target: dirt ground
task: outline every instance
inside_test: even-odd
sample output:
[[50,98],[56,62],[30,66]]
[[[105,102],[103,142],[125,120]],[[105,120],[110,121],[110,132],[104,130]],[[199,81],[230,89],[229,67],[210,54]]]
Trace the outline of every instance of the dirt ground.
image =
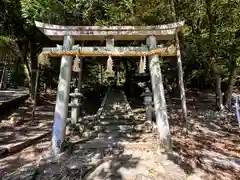
[[[171,133],[174,153],[172,160],[180,166],[187,174],[200,177],[206,180],[240,180],[240,131],[236,117],[235,112],[226,112],[220,113],[215,110],[215,97],[213,94],[206,92],[188,91],[186,95],[187,99],[189,129],[187,136],[183,129],[185,124],[181,116],[181,111],[180,100],[177,98],[167,98],[168,112]],[[137,112],[142,108],[139,101],[133,101],[131,104],[133,109]],[[140,112],[137,116],[141,116]]]
[[[210,180],[240,180],[240,132],[234,112],[219,113],[214,110],[215,104],[213,95],[207,92],[203,93],[188,91],[187,96],[188,117],[189,127],[188,136],[183,131],[184,122],[181,117],[181,111],[179,99],[175,98],[167,98],[169,119],[172,137],[173,148],[174,152],[171,160],[177,164],[183,170],[187,173],[189,177],[201,177],[201,179]],[[21,167],[32,167],[36,160],[39,159],[40,155],[47,150],[50,145],[49,136],[35,145],[29,147],[18,153],[11,156],[0,159],[0,176],[6,173],[15,172]],[[131,99],[130,102],[133,110],[137,117],[144,118],[144,110],[140,99]],[[54,98],[46,97],[49,102],[54,101]],[[47,117],[51,119],[50,116]]]
[[[51,132],[48,136],[43,139],[34,142],[34,145],[28,147],[18,153],[5,155],[0,158],[0,177],[13,172],[16,171],[23,166],[31,166],[39,159],[43,152],[48,151],[50,146],[51,142],[50,143],[54,111],[56,95],[56,92],[52,91],[51,94],[42,94],[40,104],[36,108],[35,117],[33,122],[32,119],[32,114],[33,104],[28,100],[18,106],[15,110],[5,114],[4,116],[0,116],[0,133],[0,147],[1,149],[21,143],[27,140],[44,133]],[[99,89],[95,89],[95,91],[89,91],[83,94],[85,97],[83,102],[82,115],[91,115],[95,113],[98,109],[101,103],[101,99],[103,95],[104,87],[100,87]],[[21,120],[20,124],[14,125],[10,123],[10,118],[13,113],[19,113]],[[94,104],[90,103],[94,101]]]
[[[2,154],[0,161],[0,176],[2,176],[13,171],[17,168],[21,167],[22,165],[36,160],[36,156],[41,153],[43,149],[46,149],[46,144],[49,144],[49,135],[45,138],[37,141],[32,143],[37,144],[32,146],[31,146],[16,154],[15,153],[15,149],[10,147],[15,147],[34,138],[38,137],[42,135],[49,134],[51,133],[53,113],[54,111],[54,94],[50,96],[48,95],[44,96],[40,104],[36,108],[35,116],[32,122],[32,113],[33,105],[28,99],[22,104],[20,104],[16,110],[5,115],[1,117],[0,130],[1,131],[0,138],[0,148],[2,149],[6,148],[14,152],[10,152],[6,154]],[[10,120],[12,113],[17,113],[20,120],[18,124],[12,124]],[[43,101],[46,97],[49,101]]]

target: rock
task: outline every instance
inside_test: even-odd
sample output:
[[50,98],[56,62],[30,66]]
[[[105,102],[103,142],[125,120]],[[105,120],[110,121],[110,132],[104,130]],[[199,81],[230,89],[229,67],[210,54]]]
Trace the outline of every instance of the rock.
[[73,134],[75,129],[75,125],[71,124],[68,124],[66,127],[66,135],[72,135]]
[[152,132],[153,128],[153,125],[151,121],[146,121],[144,124],[144,130],[147,134],[148,133]]
[[13,113],[12,113],[11,117],[13,117],[20,116],[20,114],[16,112],[15,112]]
[[18,125],[23,122],[24,118],[22,115],[16,112],[14,112],[9,118],[9,123],[12,125]]
[[63,170],[59,164],[49,164],[46,166],[48,167],[43,170],[43,174],[50,176],[53,176],[51,177],[56,176],[57,176],[61,174]]
[[76,131],[77,129],[78,133],[82,134],[84,131],[84,125],[80,124],[77,124],[76,127]]
[[93,134],[95,133],[92,131],[86,131],[84,132],[83,132],[82,136],[87,138],[88,137],[89,137]]
[[9,122],[9,120],[2,120],[1,123],[6,124],[10,123]]
[[21,122],[21,117],[16,116],[12,116],[14,117],[11,117],[9,123],[12,125],[19,125]]
[[71,134],[71,129],[69,125],[68,126],[67,124],[65,133],[67,136]]
[[77,169],[81,169],[84,165],[81,161],[76,161],[72,160],[67,166],[67,168],[69,168],[71,170]]

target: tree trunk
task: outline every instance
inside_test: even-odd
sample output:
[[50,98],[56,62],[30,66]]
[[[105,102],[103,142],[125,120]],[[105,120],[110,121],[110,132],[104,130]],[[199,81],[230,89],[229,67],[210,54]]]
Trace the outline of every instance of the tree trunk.
[[216,75],[216,105],[218,110],[222,111],[224,109],[223,102],[221,87],[221,75]]
[[178,74],[178,79],[180,91],[181,105],[182,109],[182,113],[185,123],[185,132],[187,132],[188,128],[187,112],[186,99],[184,84],[183,79],[183,72],[181,56],[179,40],[177,33],[176,34],[176,40],[177,54],[177,58]]
[[29,50],[29,41],[27,38],[22,46],[21,42],[20,44],[19,42],[18,46],[21,52],[21,60],[24,66],[24,73],[28,81],[29,88],[30,86],[30,67],[28,62],[27,57]]
[[127,96],[130,97],[131,93],[130,88],[131,77],[131,73],[130,70],[131,72],[130,68],[131,69],[128,65],[128,61],[126,59],[125,61],[124,59],[123,64],[126,70],[125,77],[124,90]]
[[16,71],[16,77],[14,83],[14,88],[16,88],[17,90],[19,81],[18,75],[19,71],[19,67],[21,59],[19,58],[17,62]]
[[37,104],[36,105],[37,101],[37,91],[38,87],[39,75],[39,71],[36,72],[36,77],[34,91],[34,103],[32,113],[32,121],[34,121],[35,115],[36,106]]
[[4,79],[6,71],[6,63],[5,63],[2,73],[0,85],[0,89],[2,89],[2,86],[4,82]]
[[230,74],[229,79],[228,88],[226,93],[224,93],[224,106],[228,108],[232,107],[231,106],[231,101],[233,89],[235,83],[235,79],[237,71],[237,67],[233,67],[233,68]]
[[36,41],[34,37],[30,39],[31,43],[30,41],[31,45],[30,48],[31,64],[31,80],[30,93],[32,101],[34,99],[34,95],[36,76],[38,65],[37,58],[36,45]]
[[125,75],[125,79],[126,81],[129,73],[129,72],[127,60],[125,60],[124,62],[123,60],[123,64],[124,66],[126,71]]

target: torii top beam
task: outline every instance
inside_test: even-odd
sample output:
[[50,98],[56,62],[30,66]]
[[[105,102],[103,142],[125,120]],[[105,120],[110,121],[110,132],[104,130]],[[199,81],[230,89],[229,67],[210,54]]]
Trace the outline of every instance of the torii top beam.
[[49,24],[44,23],[36,21],[35,20],[35,24],[37,28],[52,40],[63,40],[63,36],[69,35],[73,36],[75,40],[105,40],[106,37],[113,36],[115,40],[145,40],[147,36],[154,35],[157,40],[169,40],[174,39],[175,34],[178,30],[182,28],[184,24],[184,21],[181,21],[169,24],[152,26],[65,26]]

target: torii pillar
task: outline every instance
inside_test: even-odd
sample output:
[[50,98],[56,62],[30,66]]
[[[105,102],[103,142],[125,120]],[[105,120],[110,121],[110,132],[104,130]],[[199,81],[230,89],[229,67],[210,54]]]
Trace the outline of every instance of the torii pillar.
[[[148,56],[150,73],[151,75],[151,80],[153,95],[154,100],[154,104],[156,119],[157,128],[159,136],[159,142],[161,147],[168,151],[172,150],[171,149],[171,142],[169,126],[167,111],[166,101],[165,99],[164,88],[161,70],[160,64],[159,57],[158,55],[150,55],[152,56]],[[157,41],[155,37],[156,36],[149,36],[146,41],[147,47],[148,45],[149,50],[155,49],[157,46]]]
[[[57,95],[55,108],[54,119],[53,131],[52,138],[52,148],[54,155],[58,154],[62,151],[63,147],[65,132],[66,123],[68,111],[69,94],[70,90],[70,85],[72,69],[72,63],[73,57],[71,56],[62,56],[61,61],[60,69],[59,82],[57,90]],[[70,50],[74,44],[74,40],[72,36],[65,36],[64,39],[63,44],[63,48],[67,50]]]

